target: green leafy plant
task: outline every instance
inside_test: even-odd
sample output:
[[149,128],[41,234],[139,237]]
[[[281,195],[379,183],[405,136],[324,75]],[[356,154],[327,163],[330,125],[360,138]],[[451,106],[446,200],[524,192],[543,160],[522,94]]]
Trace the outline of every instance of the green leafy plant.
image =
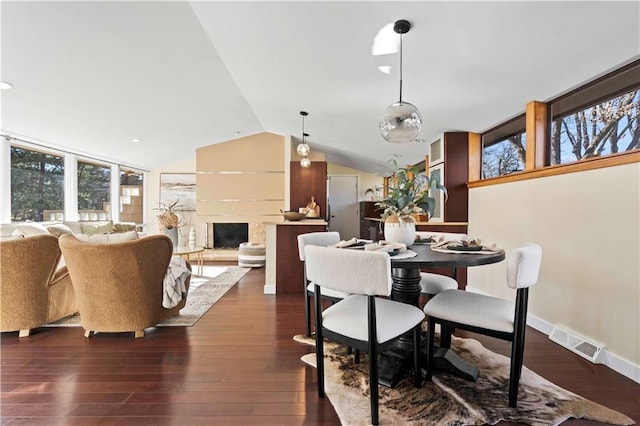
[[446,200],[448,196],[446,187],[440,183],[440,179],[436,176],[432,177],[425,173],[420,173],[416,166],[409,168],[399,168],[396,161],[393,159],[394,169],[394,173],[390,181],[387,195],[375,204],[383,209],[382,219],[385,220],[390,217],[395,216],[398,220],[403,221],[416,214],[426,213],[430,217],[432,216],[436,205],[436,201],[434,197],[429,196],[429,190],[438,190],[443,191]]

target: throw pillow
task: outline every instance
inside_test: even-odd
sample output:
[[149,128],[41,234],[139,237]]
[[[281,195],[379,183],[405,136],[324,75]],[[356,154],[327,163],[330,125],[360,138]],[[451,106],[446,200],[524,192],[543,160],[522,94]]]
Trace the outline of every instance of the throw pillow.
[[76,235],[76,238],[80,241],[89,243],[94,244],[107,244],[124,242],[129,241],[133,241],[138,239],[137,232],[135,231],[131,231],[122,233],[102,234],[95,234],[91,235],[83,234]]
[[106,222],[84,223],[81,224],[82,233],[91,235],[94,234],[107,234],[113,232],[113,221],[108,221]]
[[67,226],[63,224],[57,224],[53,225],[50,225],[46,227],[46,228],[50,234],[55,236],[58,237],[61,235],[67,234],[71,234],[73,233],[71,229]]
[[50,235],[46,228],[42,225],[38,223],[34,222],[26,222],[22,223],[16,225],[16,227],[22,234],[26,236],[41,235]]
[[133,222],[122,222],[118,223],[113,223],[113,232],[115,233],[119,233],[131,231],[135,231],[136,229],[136,224]]
[[10,237],[16,229],[16,228],[17,227],[12,224],[0,224],[0,237]]

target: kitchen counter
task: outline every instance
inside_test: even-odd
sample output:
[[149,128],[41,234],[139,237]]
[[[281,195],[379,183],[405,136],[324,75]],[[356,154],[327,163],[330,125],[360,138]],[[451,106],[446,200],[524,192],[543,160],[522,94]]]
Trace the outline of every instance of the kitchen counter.
[[266,257],[264,294],[287,293],[303,293],[304,265],[299,259],[297,240],[297,235],[313,232],[322,232],[327,230],[328,223],[322,219],[305,219],[298,221],[266,222]]

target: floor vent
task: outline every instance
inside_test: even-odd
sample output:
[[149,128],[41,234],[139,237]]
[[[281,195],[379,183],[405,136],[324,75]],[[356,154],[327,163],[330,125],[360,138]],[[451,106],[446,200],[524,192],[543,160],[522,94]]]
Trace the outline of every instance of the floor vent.
[[596,344],[580,336],[574,334],[564,329],[555,326],[549,335],[549,339],[553,341],[590,361],[593,363],[601,363],[600,359],[604,346]]

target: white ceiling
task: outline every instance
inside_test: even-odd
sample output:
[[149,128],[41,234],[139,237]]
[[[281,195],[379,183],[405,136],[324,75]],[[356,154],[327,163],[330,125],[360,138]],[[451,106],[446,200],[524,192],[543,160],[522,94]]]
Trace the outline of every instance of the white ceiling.
[[[545,101],[640,56],[640,2],[391,2],[90,2],[1,2],[2,37],[1,79],[13,83],[14,89],[2,92],[2,132],[145,168],[153,168],[194,157],[195,148],[264,131],[301,136],[300,109],[310,112],[304,124],[312,150],[326,152],[328,161],[372,172],[386,172],[394,155],[402,165],[422,161],[427,150],[424,143],[397,145],[386,143],[378,133],[378,120],[383,110],[398,97],[398,55],[371,57],[372,40],[381,27],[398,19],[409,19],[414,26],[404,39],[403,99],[419,107],[425,124],[419,137],[430,143],[443,131],[461,130],[480,132],[523,112],[527,101]],[[390,76],[382,73],[376,67],[385,64],[393,66]],[[132,144],[132,138],[142,138],[142,143]]]

